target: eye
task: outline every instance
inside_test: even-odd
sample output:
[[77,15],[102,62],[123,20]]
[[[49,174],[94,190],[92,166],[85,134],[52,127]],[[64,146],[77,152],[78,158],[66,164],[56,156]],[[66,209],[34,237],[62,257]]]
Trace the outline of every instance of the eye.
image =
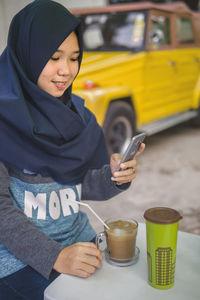
[[59,57],[51,57],[51,60],[55,61],[59,60]]
[[78,61],[79,57],[79,56],[75,58],[71,58],[71,61],[76,62],[74,61]]

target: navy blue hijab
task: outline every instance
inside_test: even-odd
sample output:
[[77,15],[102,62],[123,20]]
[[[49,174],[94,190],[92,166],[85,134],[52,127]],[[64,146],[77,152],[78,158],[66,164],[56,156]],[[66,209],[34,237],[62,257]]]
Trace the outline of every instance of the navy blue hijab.
[[79,68],[81,63],[82,53],[82,46],[80,21],[61,5],[53,1],[47,0],[37,0],[24,7],[13,19],[10,26],[7,46],[0,58],[0,160],[12,168],[22,171],[26,169],[32,172],[51,177],[60,183],[75,184],[82,182],[84,176],[89,168],[99,168],[108,162],[108,158],[102,131],[93,114],[85,108],[83,100],[71,93],[71,85],[60,99],[56,98],[42,90],[37,85],[38,77],[46,64],[56,50],[71,32],[75,31],[78,38],[81,54],[79,58]]

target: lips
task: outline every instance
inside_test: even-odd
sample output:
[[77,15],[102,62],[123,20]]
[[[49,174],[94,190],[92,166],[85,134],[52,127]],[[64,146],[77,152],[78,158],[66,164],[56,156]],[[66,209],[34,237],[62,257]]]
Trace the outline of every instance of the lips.
[[58,88],[60,90],[62,90],[66,88],[66,82],[58,81],[53,81],[53,82],[57,89]]

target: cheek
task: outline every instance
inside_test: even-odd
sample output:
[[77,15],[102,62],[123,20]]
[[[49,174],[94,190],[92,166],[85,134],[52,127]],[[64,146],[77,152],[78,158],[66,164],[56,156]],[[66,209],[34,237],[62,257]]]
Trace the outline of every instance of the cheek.
[[53,76],[54,70],[51,66],[49,66],[47,65],[43,70],[41,74],[43,79],[46,79],[51,78],[52,74]]
[[78,62],[75,66],[73,66],[72,72],[74,79],[76,77],[79,69],[79,67]]
[[42,89],[44,89],[46,85],[47,79],[45,75],[45,73],[41,73],[38,79],[37,85]]
[[52,69],[48,68],[45,67],[41,73],[38,79],[37,85],[41,88],[44,89],[45,87],[49,82],[50,80],[51,82],[52,74],[51,70]]
[[54,69],[50,62],[49,61],[43,69],[40,75],[38,80],[40,80],[41,81],[50,79],[54,72]]

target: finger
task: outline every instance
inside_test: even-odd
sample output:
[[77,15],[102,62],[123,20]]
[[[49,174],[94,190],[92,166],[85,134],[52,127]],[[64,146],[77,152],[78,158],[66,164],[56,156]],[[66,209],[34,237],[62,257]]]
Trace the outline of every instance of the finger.
[[117,162],[121,160],[122,156],[118,153],[114,153],[111,155],[111,159],[114,161],[118,161]]
[[62,271],[63,274],[69,274],[80,277],[84,278],[88,278],[90,275],[91,277],[91,273],[87,271],[87,268],[84,268],[84,267],[80,261],[79,262],[77,261],[72,267],[65,272],[66,271]]
[[86,247],[96,248],[97,250],[97,247],[95,243],[91,242],[79,242],[75,244],[78,245]]
[[121,184],[131,182],[134,178],[135,180],[136,174],[134,174],[130,176],[117,177],[119,178],[112,177],[112,179],[111,177],[112,181],[114,181]]
[[118,178],[124,176],[128,176],[133,174],[137,172],[137,168],[131,168],[133,167],[129,168],[119,172],[115,172],[114,175],[115,178]]
[[111,167],[115,168],[116,169],[119,164],[121,160],[121,155],[117,153],[115,153],[111,155],[110,159],[110,163]]
[[102,260],[99,259],[93,256],[86,255],[82,257],[81,260],[82,262],[92,266],[96,268],[101,268],[102,264]]
[[145,148],[145,144],[143,143],[141,143],[140,147],[136,154],[136,156],[140,155],[144,150]]
[[111,173],[113,174],[114,172],[117,168],[120,163],[121,159],[121,155],[117,153],[115,153],[111,155],[110,162]]
[[87,278],[91,276],[91,273],[89,273],[83,270],[79,269],[76,270],[70,274],[72,275],[83,278]]
[[132,160],[128,161],[121,164],[120,165],[120,166],[122,170],[130,168],[136,168],[137,166],[137,161],[135,158]]
[[[76,245],[80,247],[84,247],[81,251],[83,250],[85,253],[85,251],[89,254],[91,255],[98,256],[101,260],[102,258],[101,248],[97,248],[96,244],[92,242],[79,242],[74,245]],[[95,251],[90,249],[94,249],[97,251],[93,252]]]
[[96,268],[93,266],[83,262],[79,264],[79,269],[87,273],[92,274],[96,271]]
[[96,257],[98,257],[98,259],[102,260],[102,253],[100,249],[97,249],[95,244],[93,245],[96,247],[88,247],[84,245],[83,248],[82,245],[78,245],[81,246],[82,248],[81,247],[81,252],[84,254]]

